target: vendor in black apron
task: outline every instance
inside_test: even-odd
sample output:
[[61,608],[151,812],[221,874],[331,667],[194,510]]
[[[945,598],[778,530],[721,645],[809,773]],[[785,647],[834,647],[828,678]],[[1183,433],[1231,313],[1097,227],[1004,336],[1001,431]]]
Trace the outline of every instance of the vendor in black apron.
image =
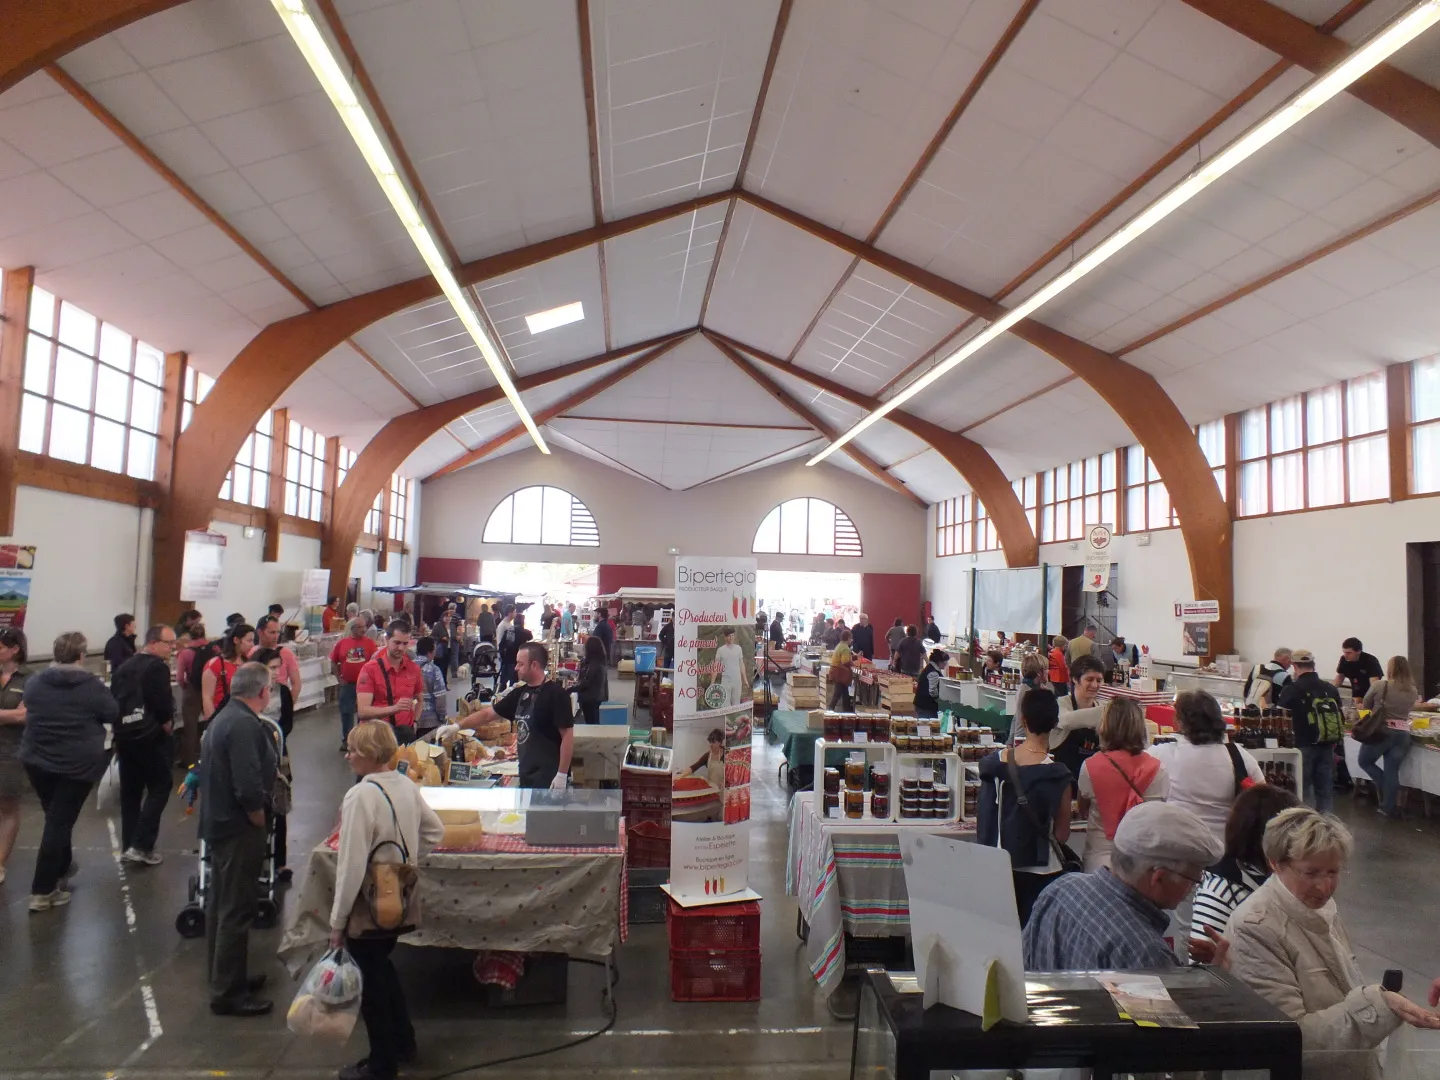
[[942,650],[936,649],[929,654],[928,661],[917,680],[915,699],[916,716],[920,718],[936,718],[939,714],[939,695],[940,682],[950,659],[949,654]]
[[1050,734],[1049,744],[1053,757],[1071,769],[1073,775],[1078,776],[1085,760],[1099,748],[1098,728],[1104,704],[1098,695],[1104,680],[1104,666],[1095,656],[1080,656],[1070,668],[1072,691],[1059,698],[1060,723]]

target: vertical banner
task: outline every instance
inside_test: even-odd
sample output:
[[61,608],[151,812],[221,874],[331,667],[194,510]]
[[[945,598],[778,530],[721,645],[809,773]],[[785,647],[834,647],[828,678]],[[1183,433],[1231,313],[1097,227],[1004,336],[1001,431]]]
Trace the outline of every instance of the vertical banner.
[[30,594],[36,547],[7,544],[0,546],[0,628],[12,627],[23,630]]
[[227,540],[226,535],[198,530],[186,531],[182,566],[181,597],[188,602],[218,599],[223,572],[223,561]]
[[300,602],[302,608],[315,607],[324,607],[328,601],[327,593],[329,582],[329,569],[307,569],[302,572],[302,578]]
[[1094,525],[1087,530],[1086,537],[1084,576],[1082,591],[1093,593],[1104,592],[1108,585],[1111,561],[1110,549],[1112,537],[1111,529],[1104,525]]
[[756,561],[752,558],[714,558],[680,556],[676,566],[674,708],[671,893],[681,905],[750,898],[748,883],[752,711],[756,639]]

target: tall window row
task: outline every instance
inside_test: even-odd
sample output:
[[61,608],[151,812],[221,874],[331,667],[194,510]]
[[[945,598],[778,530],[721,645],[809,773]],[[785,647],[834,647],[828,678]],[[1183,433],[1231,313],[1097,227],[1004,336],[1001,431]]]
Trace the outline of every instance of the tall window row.
[[1413,493],[1440,493],[1440,356],[1414,362],[1411,367],[1411,413],[1410,417],[1411,489]]
[[19,438],[19,449],[146,480],[153,479],[163,398],[165,356],[157,349],[40,288],[32,288],[25,357]]
[[314,521],[322,521],[324,496],[325,438],[314,431],[294,421],[288,421],[286,443],[285,472],[284,513]]
[[998,533],[980,500],[971,494],[967,494],[936,504],[937,537],[936,542],[936,556],[955,555],[1000,549]]

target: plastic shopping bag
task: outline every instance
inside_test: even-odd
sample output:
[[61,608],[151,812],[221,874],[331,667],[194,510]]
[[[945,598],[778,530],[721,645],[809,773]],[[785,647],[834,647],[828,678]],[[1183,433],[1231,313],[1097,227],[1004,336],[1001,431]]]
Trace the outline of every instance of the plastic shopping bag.
[[344,948],[327,952],[305,977],[287,1015],[287,1023],[290,1030],[299,1035],[308,1035],[343,1042],[349,1038],[359,1014],[362,985],[361,971]]

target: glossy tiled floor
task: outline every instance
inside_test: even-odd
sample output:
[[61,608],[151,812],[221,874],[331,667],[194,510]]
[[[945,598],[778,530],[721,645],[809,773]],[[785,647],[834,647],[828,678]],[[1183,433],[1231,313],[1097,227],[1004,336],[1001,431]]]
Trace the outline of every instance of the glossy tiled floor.
[[[27,915],[25,901],[39,825],[38,807],[28,808],[20,843],[0,892],[0,1077],[108,1077],[123,1066],[127,1077],[322,1077],[365,1053],[361,1032],[344,1049],[291,1037],[282,1017],[294,988],[273,957],[280,931],[256,932],[251,939],[254,968],[268,973],[279,1010],[260,1020],[221,1019],[209,1014],[203,976],[203,941],[182,940],[172,927],[194,865],[194,826],[172,802],[161,836],[162,867],[118,872],[112,841],[114,798],[87,810],[76,833],[76,856],[81,866],[70,907],[41,915]],[[476,1075],[721,1078],[760,1077],[840,1078],[848,1075],[849,1029],[828,1014],[799,959],[793,902],[784,896],[785,793],[776,782],[777,751],[756,741],[752,879],[763,896],[763,1000],[749,1004],[679,1004],[669,1001],[664,925],[635,926],[621,953],[617,1024],[612,1032],[579,1048]],[[1395,826],[1376,817],[1371,806],[1341,795],[1340,810],[1357,831],[1358,852],[1342,888],[1343,911],[1369,973],[1402,966],[1412,990],[1440,973],[1440,939],[1432,932],[1431,905],[1440,888],[1440,820]],[[420,1030],[423,1059],[412,1075],[430,1076],[465,1064],[554,1045],[604,1024],[599,969],[573,964],[567,1006],[488,1012],[470,975],[468,957],[435,950],[402,949],[396,956]],[[291,849],[302,853],[331,830],[349,775],[337,752],[338,720],[327,710],[302,715],[293,738],[297,805],[291,820]]]

